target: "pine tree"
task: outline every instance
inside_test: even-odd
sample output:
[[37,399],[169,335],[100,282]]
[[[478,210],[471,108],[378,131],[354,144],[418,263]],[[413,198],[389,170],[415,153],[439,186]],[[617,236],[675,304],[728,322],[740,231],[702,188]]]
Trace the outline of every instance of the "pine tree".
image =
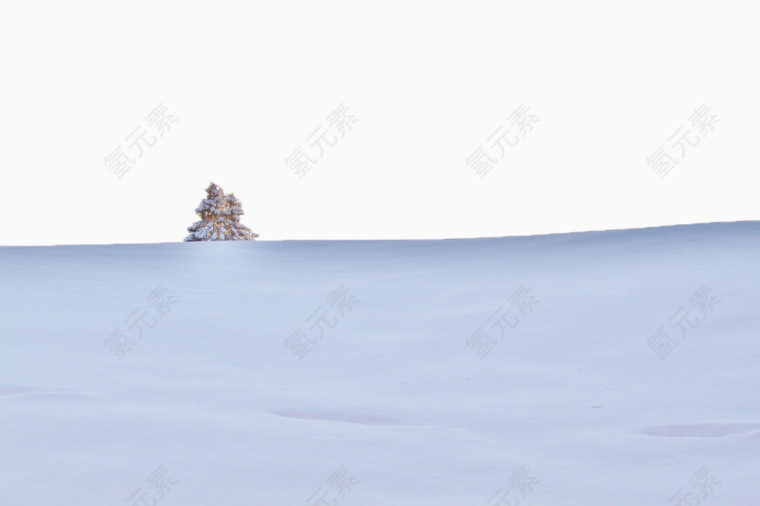
[[234,196],[234,192],[224,196],[226,206],[224,212],[227,219],[227,234],[228,232],[227,240],[252,240],[259,236],[254,232],[250,228],[240,223],[240,218],[244,213],[242,209],[242,205],[238,199]]
[[259,236],[239,221],[243,212],[241,203],[233,194],[225,195],[222,188],[212,182],[206,190],[207,196],[195,210],[202,220],[196,222],[187,229],[190,234],[184,239],[186,242],[203,241],[244,240],[252,240]]

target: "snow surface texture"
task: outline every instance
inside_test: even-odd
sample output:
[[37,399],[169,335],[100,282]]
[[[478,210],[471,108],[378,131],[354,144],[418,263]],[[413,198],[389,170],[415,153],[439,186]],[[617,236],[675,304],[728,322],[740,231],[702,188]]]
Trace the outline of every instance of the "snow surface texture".
[[29,247],[0,247],[0,505],[484,505],[555,505],[760,504],[760,341],[757,330],[760,299],[760,222],[743,222],[513,238],[424,241],[365,241],[207,242],[143,245]]

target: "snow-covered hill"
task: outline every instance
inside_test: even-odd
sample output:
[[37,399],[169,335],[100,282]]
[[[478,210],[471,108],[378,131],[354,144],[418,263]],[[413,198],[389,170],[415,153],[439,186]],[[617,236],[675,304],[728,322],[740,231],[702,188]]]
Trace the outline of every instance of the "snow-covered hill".
[[0,248],[0,505],[453,505],[551,505],[760,504],[760,325],[760,222],[743,222],[513,238],[425,241],[245,242]]

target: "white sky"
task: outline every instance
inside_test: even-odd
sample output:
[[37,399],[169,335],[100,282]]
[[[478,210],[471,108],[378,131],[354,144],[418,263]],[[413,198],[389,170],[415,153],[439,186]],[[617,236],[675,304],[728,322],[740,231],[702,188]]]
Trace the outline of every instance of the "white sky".
[[[629,5],[605,2],[462,2],[455,6],[430,2],[281,2],[255,7],[250,2],[164,3],[132,1],[127,4],[92,2],[19,2],[0,6],[0,126],[4,229],[1,245],[161,242],[181,241],[210,180],[241,198],[246,214],[243,221],[265,240],[479,237],[759,219],[756,178],[760,77],[756,66],[760,35],[749,3],[724,2],[707,7],[687,2],[639,2]],[[178,119],[119,180],[103,162],[126,139],[159,103]],[[328,128],[327,116],[342,102],[358,120],[301,180],[284,161],[317,128]],[[522,102],[539,121],[503,155],[487,139]],[[683,125],[693,143],[699,131],[688,118],[704,102],[721,121],[684,152],[667,139]],[[498,162],[485,177],[479,178],[464,160],[482,144]],[[646,163],[660,145],[681,161],[663,180]]]

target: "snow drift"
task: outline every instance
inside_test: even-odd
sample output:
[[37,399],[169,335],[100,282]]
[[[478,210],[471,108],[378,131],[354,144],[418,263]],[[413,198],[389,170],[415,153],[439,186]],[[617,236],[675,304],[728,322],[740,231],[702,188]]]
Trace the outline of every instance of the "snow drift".
[[748,505],[760,503],[757,457],[760,447],[758,308],[760,304],[760,223],[743,222],[526,237],[427,241],[350,241],[214,242],[100,246],[0,247],[0,503],[4,505],[97,505],[466,505],[715,504]]

